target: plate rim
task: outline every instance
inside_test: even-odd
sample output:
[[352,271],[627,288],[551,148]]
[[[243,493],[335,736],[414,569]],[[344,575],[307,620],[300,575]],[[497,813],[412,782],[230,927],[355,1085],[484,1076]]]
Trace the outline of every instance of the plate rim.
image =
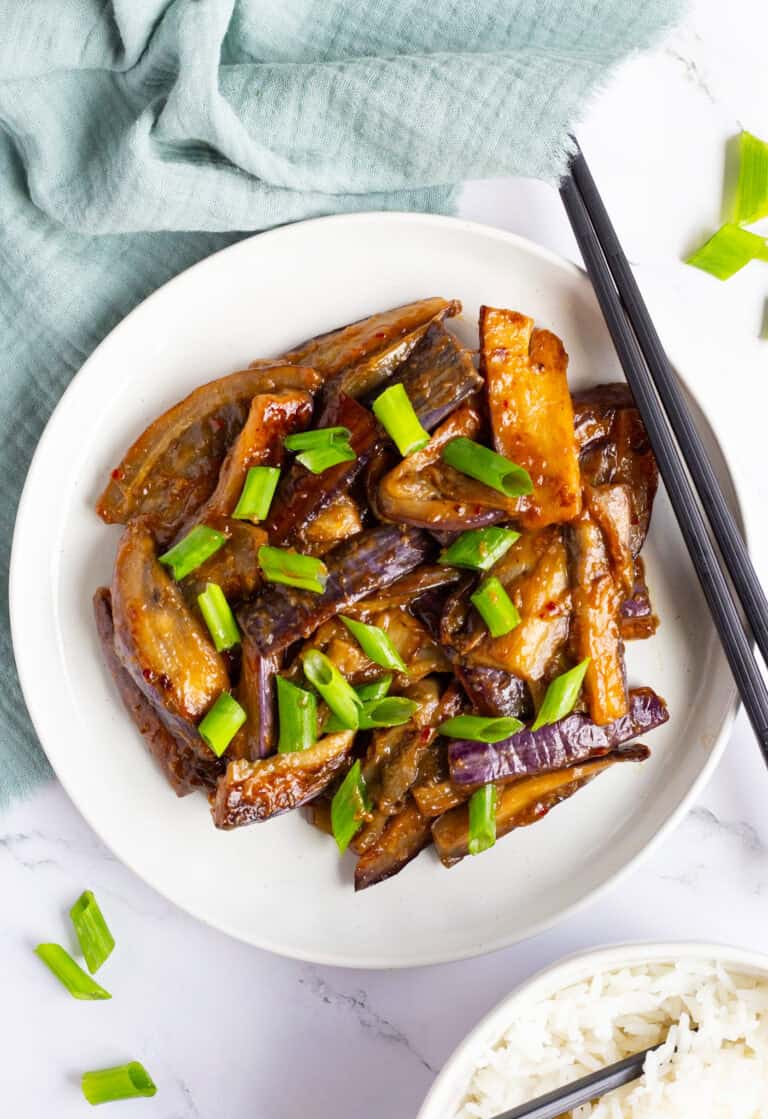
[[[731,699],[720,730],[701,769],[680,802],[650,840],[621,867],[569,905],[524,927],[522,932],[498,936],[477,948],[470,946],[460,950],[421,952],[406,957],[358,956],[351,962],[343,953],[307,951],[277,943],[266,937],[256,939],[172,897],[151,873],[138,869],[132,857],[118,850],[97,827],[69,781],[61,776],[40,732],[31,653],[24,652],[21,587],[24,581],[23,544],[27,522],[33,519],[33,491],[45,460],[48,445],[56,436],[71,395],[87,383],[98,363],[102,349],[132,327],[133,318],[173,287],[220,256],[248,255],[256,241],[285,239],[300,236],[307,227],[377,223],[444,226],[500,242],[546,262],[585,283],[592,297],[594,293],[586,271],[560,254],[518,234],[488,224],[446,215],[393,211],[368,211],[318,217],[253,234],[210,254],[173,277],[143,299],[107,333],[71,379],[52,412],[40,436],[25,479],[14,522],[9,570],[9,613],[14,660],[25,705],[39,743],[63,789],[81,816],[118,860],[164,898],[195,919],[243,943],[308,963],[357,969],[384,970],[437,965],[491,954],[533,937],[562,922],[600,898],[652,854],[678,824],[703,789],[723,756],[740,704],[735,685],[731,686]],[[685,376],[678,372],[678,377],[705,420],[728,471],[737,506],[737,513],[748,547],[750,515],[743,500],[737,475],[727,456],[716,424],[705,410]]]

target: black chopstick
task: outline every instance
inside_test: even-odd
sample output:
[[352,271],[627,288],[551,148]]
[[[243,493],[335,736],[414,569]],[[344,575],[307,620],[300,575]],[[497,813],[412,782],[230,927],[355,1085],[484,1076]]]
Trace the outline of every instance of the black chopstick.
[[[768,765],[768,693],[741,622],[740,613],[709,534],[704,517],[648,367],[624,296],[623,275],[612,273],[610,265],[623,255],[613,230],[609,263],[574,172],[562,181],[560,193],[604,317],[649,438],[676,517],[721,640],[727,658],[765,760]],[[762,601],[744,598],[743,605],[755,632],[768,628]],[[743,543],[731,519],[731,549],[739,554],[743,569],[752,568]],[[709,503],[725,506],[725,500],[712,473]],[[572,162],[580,161],[580,177],[583,183],[585,160],[579,151]],[[602,208],[601,231],[610,221]],[[684,401],[678,397],[678,411],[686,412]],[[636,288],[633,305],[643,300]],[[703,448],[699,446],[700,455],[706,458]],[[688,445],[681,444],[684,455]],[[649,334],[641,331],[646,342]]]
[[553,1091],[498,1115],[494,1119],[556,1119],[577,1107],[600,1097],[642,1076],[646,1056],[662,1046],[662,1042]]

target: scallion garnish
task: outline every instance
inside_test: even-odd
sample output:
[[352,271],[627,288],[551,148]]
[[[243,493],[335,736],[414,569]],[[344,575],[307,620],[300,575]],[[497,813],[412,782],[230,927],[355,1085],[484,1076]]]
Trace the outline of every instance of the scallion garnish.
[[534,490],[528,471],[481,444],[462,436],[453,439],[444,446],[441,453],[442,459],[456,470],[483,483],[508,497],[514,497],[529,494]]
[[490,743],[494,743],[510,737],[523,729],[525,723],[514,717],[486,717],[466,714],[454,717],[439,725],[438,730],[440,734],[448,737]]
[[545,725],[553,723],[567,716],[573,709],[578,699],[585,675],[591,659],[588,657],[568,671],[554,678],[549,684],[542,703],[531,729],[536,730]]
[[208,582],[204,592],[197,596],[197,602],[212,638],[217,651],[222,651],[230,648],[239,643],[240,635],[234,616],[221,587],[217,583]]
[[768,144],[747,131],[742,131],[740,139],[740,162],[734,209],[734,222],[741,224],[749,224],[768,216]]
[[[371,702],[382,699],[387,695],[393,679],[392,675],[387,675],[370,682],[354,687],[355,692],[364,706]],[[332,712],[323,725],[323,734],[337,733],[346,729]]]
[[349,442],[351,434],[346,427],[329,427],[295,434],[285,438],[284,445],[289,451],[303,451],[297,457],[298,462],[313,473],[318,474],[342,462],[355,460],[357,456]]
[[329,573],[326,566],[319,558],[304,555],[288,550],[264,545],[258,549],[258,560],[266,580],[322,594]]
[[98,970],[110,955],[115,946],[115,942],[92,891],[86,889],[70,909],[70,916],[87,966],[92,975]]
[[407,669],[397,650],[389,637],[384,630],[379,627],[361,622],[339,614],[340,619],[359,644],[366,656],[375,663],[383,667],[406,673]]
[[754,259],[768,260],[768,245],[763,238],[728,222],[720,228],[706,243],[689,257],[686,262],[708,273],[721,280],[727,280],[748,263]]
[[65,987],[73,997],[83,1000],[100,1000],[109,999],[113,997],[79,966],[64,948],[54,943],[42,943],[35,948],[35,952]]
[[494,576],[484,580],[478,589],[469,597],[484,620],[492,637],[501,637],[513,630],[520,623],[521,619],[518,609],[509,597],[500,580]]
[[472,794],[469,801],[469,827],[468,850],[470,855],[477,855],[493,846],[496,841],[496,809],[497,791],[495,785],[487,784]]
[[259,522],[267,518],[273,497],[279,481],[280,475],[280,468],[258,466],[249,468],[242,491],[232,515],[233,518]]
[[362,775],[360,761],[356,760],[350,769],[333,797],[331,808],[331,821],[333,833],[340,851],[343,853],[347,848],[351,840],[363,824],[366,814],[372,809],[367,793],[365,781]]
[[96,1105],[125,1099],[154,1096],[158,1090],[142,1064],[134,1061],[121,1066],[86,1072],[82,1074],[81,1082],[83,1095],[90,1104]]
[[302,653],[302,662],[306,678],[318,692],[345,729],[358,729],[362,703],[354,690],[327,656],[318,650],[310,649]]
[[464,532],[443,551],[438,560],[439,564],[486,571],[498,561],[520,537],[520,533],[511,529],[493,526]]
[[430,435],[423,427],[402,384],[396,384],[387,389],[377,397],[373,404],[372,409],[377,418],[395,443],[401,455],[405,457],[423,448],[429,441]]
[[245,711],[229,692],[222,692],[199,724],[198,729],[199,734],[217,757],[221,756],[241,726],[245,723],[247,716]]
[[159,557],[159,561],[172,569],[174,579],[178,581],[188,575],[214,554],[226,543],[227,537],[222,533],[205,525],[197,525],[180,541],[165,553]]
[[295,685],[279,675],[276,680],[279,728],[278,753],[285,753],[303,751],[313,745],[317,738],[317,702],[314,694]]
[[298,451],[313,450],[330,445],[337,445],[349,442],[352,433],[348,428],[341,426],[320,428],[294,434],[286,437],[283,442],[286,449],[293,452]]
[[396,696],[388,696],[379,700],[372,700],[364,703],[361,712],[359,722],[359,730],[399,726],[408,722],[419,707],[417,702],[406,697]]

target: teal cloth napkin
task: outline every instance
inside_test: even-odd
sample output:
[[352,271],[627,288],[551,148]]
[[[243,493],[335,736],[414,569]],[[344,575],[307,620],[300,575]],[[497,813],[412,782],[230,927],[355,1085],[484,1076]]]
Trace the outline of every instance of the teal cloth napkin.
[[[248,232],[329,212],[382,209],[451,211],[457,184],[468,178],[521,174],[555,181],[565,162],[568,129],[577,122],[591,96],[625,55],[652,43],[679,13],[674,0],[397,0],[46,0],[0,0],[0,539],[0,572],[5,585],[15,511],[26,470],[43,426],[67,383],[103,336],[139,301],[174,274]],[[50,772],[28,720],[14,671],[4,586],[0,624],[0,804],[28,789]]]

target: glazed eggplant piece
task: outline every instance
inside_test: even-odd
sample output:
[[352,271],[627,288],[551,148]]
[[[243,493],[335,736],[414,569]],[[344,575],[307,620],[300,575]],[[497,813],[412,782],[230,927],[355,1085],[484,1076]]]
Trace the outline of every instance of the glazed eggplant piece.
[[[367,620],[373,614],[398,607],[413,606],[420,618],[419,609],[424,600],[433,592],[444,591],[456,584],[461,577],[461,571],[437,564],[424,564],[382,590],[359,601],[349,608],[349,615]],[[437,640],[440,634],[427,626],[432,636]]]
[[[535,823],[542,818],[556,805],[569,798],[599,774],[620,762],[642,762],[651,755],[646,746],[638,744],[577,765],[517,781],[513,784],[497,788],[496,833],[498,839],[515,829]],[[469,830],[469,808],[463,804],[440,816],[432,825],[432,835],[438,854],[444,866],[450,867],[468,854]]]
[[229,754],[233,757],[252,761],[269,756],[275,749],[277,734],[274,688],[274,680],[280,668],[279,658],[275,656],[262,657],[256,650],[247,636],[242,643],[242,661],[240,677],[236,691],[236,698],[247,714],[246,721],[230,744]]
[[455,666],[455,673],[470,701],[474,711],[481,715],[494,718],[505,717],[514,717],[525,721],[533,716],[533,708],[530,693],[524,680],[503,669],[460,664]]
[[193,610],[197,608],[197,599],[209,582],[218,583],[229,602],[234,604],[250,596],[261,584],[261,575],[258,559],[259,548],[268,542],[267,534],[263,529],[247,522],[221,516],[208,515],[206,525],[223,533],[227,538],[227,543],[179,583],[187,602]]
[[212,803],[212,816],[216,828],[228,829],[264,821],[303,805],[324,791],[345,764],[355,736],[352,730],[323,737],[307,750],[282,754],[251,762],[241,759],[231,761],[224,776],[220,779]]
[[632,527],[633,507],[630,487],[622,483],[597,486],[584,485],[583,490],[584,504],[589,516],[599,528],[603,536],[613,577],[618,589],[625,595],[632,595],[635,579],[632,546]]
[[474,787],[493,782],[503,782],[567,767],[608,753],[636,737],[665,723],[670,718],[665,701],[651,689],[645,687],[630,690],[627,715],[608,725],[599,727],[585,713],[575,712],[558,721],[535,730],[525,729],[495,744],[466,740],[451,740],[447,748],[451,782],[461,787]]
[[658,618],[654,615],[645,578],[645,568],[642,558],[636,557],[634,561],[634,582],[631,596],[622,603],[620,614],[620,628],[623,641],[646,639],[655,633],[659,624]]
[[572,394],[574,421],[574,432],[580,456],[597,443],[602,443],[608,439],[613,421],[617,412],[624,409],[635,409],[636,406],[627,382],[615,382],[595,385]]
[[339,546],[328,558],[328,575],[325,590],[319,594],[280,585],[268,585],[262,588],[250,602],[239,609],[238,616],[242,629],[252,640],[256,649],[264,656],[278,652],[300,638],[308,638],[317,627],[350,604],[388,586],[429,558],[432,546],[426,535],[411,528],[392,525],[382,525],[366,531]]
[[106,665],[113,678],[124,705],[152,754],[177,796],[185,796],[197,788],[214,788],[218,777],[223,771],[225,763],[210,751],[203,757],[182,738],[175,736],[163,722],[156,707],[145,696],[119,661],[115,652],[110,589],[102,587],[95,593],[93,602],[97,628]]
[[358,534],[363,530],[363,522],[359,505],[350,495],[342,493],[331,501],[306,528],[300,536],[300,552],[321,557],[342,541]]
[[527,470],[534,485],[533,493],[522,499],[519,520],[524,527],[531,528],[569,521],[580,511],[581,492],[572,403],[567,381],[568,357],[559,338],[546,330],[534,330],[533,320],[517,312],[483,306],[480,311],[481,371],[485,374],[494,443],[498,452]]
[[394,876],[432,842],[430,822],[424,818],[413,800],[409,799],[398,813],[389,819],[380,838],[360,856],[355,867],[354,880],[355,891],[359,891]]
[[104,522],[124,524],[138,516],[150,516],[163,541],[168,541],[215,490],[224,456],[246,421],[255,394],[291,389],[309,393],[318,387],[321,378],[311,369],[295,365],[273,366],[237,372],[204,385],[155,420],[132,445],[112,473],[108,484],[97,503],[96,511]]

